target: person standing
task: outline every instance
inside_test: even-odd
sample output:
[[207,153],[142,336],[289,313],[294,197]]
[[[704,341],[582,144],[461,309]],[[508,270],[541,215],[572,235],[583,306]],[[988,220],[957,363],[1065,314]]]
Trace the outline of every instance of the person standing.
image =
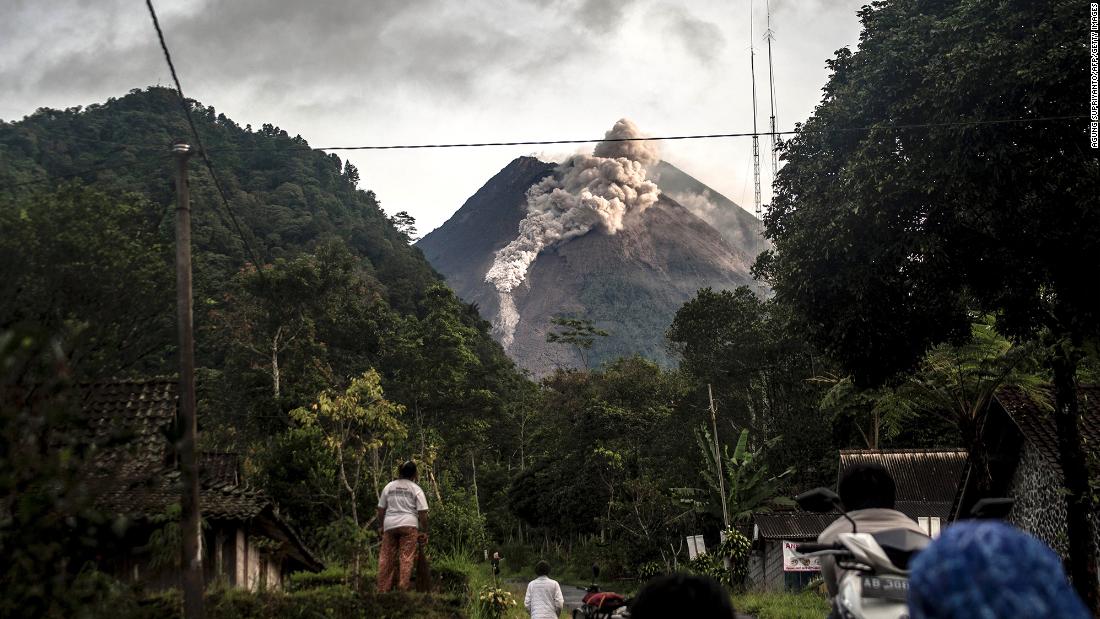
[[531,619],[558,619],[560,613],[564,606],[564,598],[558,582],[549,578],[550,565],[545,561],[541,559],[535,566],[536,579],[531,581],[527,586],[524,603]]
[[398,590],[405,591],[410,589],[412,572],[416,559],[418,542],[426,544],[428,536],[428,506],[424,492],[417,483],[418,471],[415,462],[407,461],[399,467],[399,478],[387,484],[379,496],[377,518],[380,525],[382,539],[377,580],[377,588],[380,593],[393,589],[395,575]]

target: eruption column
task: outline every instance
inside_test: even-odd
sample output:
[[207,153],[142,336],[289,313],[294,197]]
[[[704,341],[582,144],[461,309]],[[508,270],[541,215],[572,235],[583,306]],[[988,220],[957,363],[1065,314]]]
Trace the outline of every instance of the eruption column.
[[646,179],[646,168],[660,161],[655,142],[633,139],[644,137],[630,120],[621,119],[605,135],[605,140],[596,145],[592,155],[580,154],[574,155],[558,166],[555,172],[530,188],[527,193],[527,214],[519,224],[517,238],[496,253],[494,263],[485,276],[485,281],[494,285],[498,293],[500,309],[494,328],[506,350],[512,344],[519,317],[512,293],[525,279],[528,269],[543,249],[584,234],[597,227],[611,235],[623,229],[625,217],[639,215],[658,201],[660,191],[654,183]]

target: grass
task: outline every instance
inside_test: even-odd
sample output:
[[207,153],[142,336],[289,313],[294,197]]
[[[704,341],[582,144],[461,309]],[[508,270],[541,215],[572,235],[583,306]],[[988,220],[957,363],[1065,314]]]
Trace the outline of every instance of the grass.
[[819,619],[829,613],[829,605],[827,600],[815,592],[789,593],[767,592],[750,592],[733,596],[734,606],[739,613],[754,615],[758,619]]
[[[465,608],[468,619],[489,619],[477,601],[478,595],[482,589],[498,582],[500,587],[512,594],[515,604],[500,619],[528,619],[528,614],[523,605],[527,582],[516,576],[509,577],[502,573],[498,581],[494,581],[490,566],[486,563],[474,561],[472,553],[458,551],[441,555],[435,559],[435,564],[466,573],[469,578],[469,594]],[[571,614],[564,609],[559,619],[571,619]]]

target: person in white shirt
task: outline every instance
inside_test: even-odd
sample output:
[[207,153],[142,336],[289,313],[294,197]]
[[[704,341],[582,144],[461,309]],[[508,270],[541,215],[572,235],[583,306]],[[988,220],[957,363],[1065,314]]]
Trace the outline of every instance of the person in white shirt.
[[546,561],[539,561],[534,568],[537,578],[529,583],[526,590],[524,605],[532,619],[558,619],[560,613],[564,607],[564,598],[558,582],[549,578],[550,567]]
[[415,462],[407,461],[399,468],[399,478],[387,484],[379,496],[377,516],[381,532],[382,542],[380,551],[377,584],[378,592],[391,591],[396,576],[398,590],[406,591],[410,589],[412,570],[416,560],[417,542],[426,543],[428,538],[428,507],[424,491],[417,485],[418,473]]
[[[904,529],[925,534],[916,521],[895,509],[896,485],[891,475],[883,467],[872,464],[860,464],[851,467],[845,471],[838,485],[838,492],[843,506],[851,520],[842,516],[829,525],[818,537],[818,542],[827,544],[836,543],[841,533],[851,533],[853,520],[860,533],[874,533],[894,529]],[[836,566],[833,557],[822,557],[821,562],[823,578],[830,596],[835,597],[838,591],[838,584],[846,571]]]

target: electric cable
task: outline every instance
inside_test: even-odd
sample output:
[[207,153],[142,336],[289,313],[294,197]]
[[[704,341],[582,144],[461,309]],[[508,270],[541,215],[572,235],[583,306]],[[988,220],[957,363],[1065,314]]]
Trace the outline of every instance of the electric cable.
[[760,136],[779,136],[811,133],[864,132],[876,130],[904,130],[924,128],[1046,122],[1086,119],[1086,115],[959,121],[936,123],[888,124],[845,128],[824,128],[816,130],[799,129],[782,131],[723,133],[642,137],[536,140],[484,142],[404,144],[343,146],[275,148],[227,148],[215,149],[210,152],[245,152],[267,150],[287,152],[301,151],[398,150],[523,146],[580,144],[606,142],[665,141],[734,138]]
[[174,82],[179,99],[196,144],[198,152],[214,183],[223,204],[239,237],[242,241],[260,278],[264,279],[262,263],[257,257],[230,205],[228,198],[205,148],[193,119],[189,105],[183,91],[160,25],[151,0],[146,0],[146,4],[150,13],[162,51]]

